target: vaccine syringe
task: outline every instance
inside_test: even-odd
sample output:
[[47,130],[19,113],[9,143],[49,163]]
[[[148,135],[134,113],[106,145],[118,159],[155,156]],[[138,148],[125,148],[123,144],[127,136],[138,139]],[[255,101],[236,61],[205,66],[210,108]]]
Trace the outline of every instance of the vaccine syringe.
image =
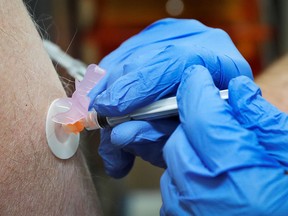
[[[144,107],[137,110],[127,115],[114,117],[107,117],[99,115],[96,111],[89,111],[86,117],[72,124],[67,125],[58,123],[52,120],[54,116],[58,113],[67,112],[70,108],[65,106],[65,104],[61,103],[61,100],[57,99],[53,101],[49,108],[47,115],[46,124],[46,132],[47,142],[53,154],[58,158],[63,159],[67,159],[73,156],[76,152],[78,148],[79,144],[80,137],[79,133],[85,128],[88,130],[95,130],[108,127],[114,127],[114,126],[128,121],[139,120],[154,120],[166,118],[176,116],[178,116],[178,109],[176,97],[172,97],[168,98],[162,99]],[[221,90],[220,93],[220,97],[225,100],[228,99],[228,90]]]
[[[176,96],[173,97],[165,98],[137,110],[127,115],[120,116],[114,117],[108,117],[99,115],[96,111],[91,111],[83,122],[84,126],[87,130],[94,130],[109,127],[113,127],[118,124],[133,120],[153,120],[166,118],[176,116],[178,116],[178,108],[177,103]],[[222,90],[218,92],[220,93],[220,97],[224,100],[228,100],[228,90]]]

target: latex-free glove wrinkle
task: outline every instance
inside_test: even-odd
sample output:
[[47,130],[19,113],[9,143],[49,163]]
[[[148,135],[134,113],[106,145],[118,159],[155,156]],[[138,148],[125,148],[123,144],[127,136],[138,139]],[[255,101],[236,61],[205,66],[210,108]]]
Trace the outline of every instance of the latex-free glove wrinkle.
[[286,113],[282,112],[263,98],[261,95],[261,91],[257,85],[250,79],[246,77],[242,76],[231,80],[229,87],[229,91],[231,91],[230,96],[231,94],[230,102],[236,115],[235,116],[240,123],[246,128],[254,131],[257,136],[259,143],[265,148],[267,152],[275,158],[284,166],[288,169],[288,117]]

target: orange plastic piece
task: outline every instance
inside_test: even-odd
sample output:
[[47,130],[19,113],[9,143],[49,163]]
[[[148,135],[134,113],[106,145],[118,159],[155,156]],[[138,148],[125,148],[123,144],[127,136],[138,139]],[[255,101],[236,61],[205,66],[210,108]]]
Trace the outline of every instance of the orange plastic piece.
[[76,123],[72,124],[63,125],[64,129],[65,132],[68,133],[72,133],[77,134],[84,130],[84,125],[82,121],[77,121]]

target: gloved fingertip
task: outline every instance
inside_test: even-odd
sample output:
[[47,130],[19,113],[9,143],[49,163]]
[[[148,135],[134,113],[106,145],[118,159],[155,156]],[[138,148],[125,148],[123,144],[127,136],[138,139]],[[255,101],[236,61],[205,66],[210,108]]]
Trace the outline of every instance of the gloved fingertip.
[[228,87],[229,91],[229,103],[233,109],[236,114],[237,118],[242,124],[249,123],[252,119],[257,120],[262,114],[266,112],[265,107],[269,104],[265,102],[261,96],[261,91],[259,87],[249,78],[245,76],[240,76],[231,80]]
[[[145,80],[148,79],[144,77],[139,73],[131,73],[121,77],[104,91],[96,97],[93,103],[94,109],[100,114],[106,116],[118,116],[125,115],[133,111],[141,106],[145,106],[147,102],[145,100],[149,99],[149,95],[143,93],[143,89],[145,85]],[[153,92],[149,92],[149,94],[153,94]]]
[[[133,122],[135,121],[131,122],[126,122],[118,125],[114,127],[111,133],[111,142],[115,147],[116,148],[123,148],[130,143],[134,143],[133,142],[139,133],[139,131],[141,131],[144,129],[140,126],[142,125],[136,124],[139,122]],[[126,129],[129,128],[129,130]]]
[[128,174],[131,169],[132,168],[134,163],[135,157],[134,155],[128,152],[123,151],[122,149],[118,149],[114,147],[115,146],[111,144],[110,138],[111,130],[107,129],[105,129],[101,131],[101,140],[100,145],[98,149],[98,153],[101,157],[102,158],[105,171],[108,175],[114,178],[121,178]]
[[249,77],[245,76],[240,76],[231,80],[229,83],[228,90],[229,88],[229,102],[233,104],[244,100],[248,102],[253,98],[257,97],[259,95],[261,96],[262,94],[260,89]]
[[169,119],[162,119],[164,120],[152,121],[132,121],[123,123],[114,127],[111,133],[111,143],[115,149],[121,149],[124,151],[140,157],[144,160],[154,165],[159,167],[166,168],[166,165],[163,159],[162,154],[162,149],[164,145],[169,137],[173,132],[179,123],[175,120]]
[[115,99],[115,98],[109,88],[108,90],[105,90],[94,99],[92,106],[97,112],[98,113],[104,116],[113,116],[113,113],[117,115],[118,111],[117,106],[117,102]]
[[201,91],[201,86],[205,83],[209,82],[213,83],[211,76],[206,68],[200,65],[193,65],[185,69],[182,75],[180,84],[178,88],[177,95],[177,99],[178,101],[182,99],[184,95],[190,94],[191,96],[195,94],[196,91]]
[[256,125],[264,130],[264,128],[272,127],[277,128],[283,130],[287,121],[287,114],[283,113],[278,109],[262,97],[260,88],[251,80],[246,77],[242,76],[234,79],[229,83],[229,102],[238,121],[244,126],[249,128],[251,127],[255,127]]
[[90,99],[90,101],[89,110],[93,108],[94,101],[98,95],[102,92],[103,92],[106,87],[107,79],[108,81],[108,77],[107,75],[98,82],[100,83],[97,83],[87,95]]
[[195,113],[199,111],[198,115],[205,112],[200,110],[207,109],[213,103],[217,104],[217,100],[222,102],[220,96],[219,90],[215,86],[213,80],[207,68],[199,65],[195,65],[187,68],[184,72],[177,93],[177,103],[178,103],[180,119],[182,123],[187,121],[196,115]]
[[[163,119],[163,120],[155,122],[143,121],[131,121],[120,124],[114,127],[111,133],[111,142],[115,148],[124,148],[128,145],[139,143],[148,142],[157,142],[166,138],[173,132],[179,123],[175,121],[167,119]],[[129,130],[126,129],[129,128]]]
[[[186,81],[190,76],[192,78],[190,79],[196,83],[203,83],[202,80],[208,80],[212,82],[213,83],[212,77],[211,76],[207,68],[201,65],[193,65],[185,69],[183,75],[182,74],[181,84],[186,84],[185,80]],[[191,83],[188,83],[188,85],[191,85]]]
[[103,161],[106,174],[112,177],[117,179],[121,178],[125,176],[129,173],[133,166],[135,158],[135,156],[127,152],[123,152],[122,150],[119,150],[119,154],[115,154],[115,152],[112,154],[114,154],[113,157],[110,157],[104,154],[99,151],[99,153]]
[[134,164],[134,159],[136,158],[133,158],[133,161],[129,163],[125,164],[127,165],[121,169],[116,168],[115,170],[115,167],[110,167],[106,165],[105,168],[105,170],[106,174],[116,179],[119,179],[124,177],[129,173],[132,168]]

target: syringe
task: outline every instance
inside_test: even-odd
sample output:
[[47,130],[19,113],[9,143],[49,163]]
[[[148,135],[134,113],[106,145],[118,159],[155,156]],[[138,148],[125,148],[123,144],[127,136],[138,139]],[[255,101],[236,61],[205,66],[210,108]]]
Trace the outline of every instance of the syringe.
[[[114,117],[107,117],[99,115],[96,111],[90,111],[87,116],[83,121],[84,127],[88,130],[94,130],[109,127],[113,127],[118,124],[133,120],[153,120],[166,118],[176,116],[178,115],[178,109],[176,97],[173,97],[162,99],[144,107],[137,110],[127,115]],[[228,100],[228,89],[219,91],[221,99]]]
[[[69,111],[70,107],[65,106],[65,103],[61,103],[61,100],[57,99],[51,104],[47,114],[46,127],[46,132],[47,142],[51,150],[55,156],[61,159],[67,159],[73,156],[76,152],[78,148],[80,138],[79,133],[85,128],[88,130],[96,130],[101,128],[110,127],[129,121],[138,120],[153,120],[166,118],[176,116],[178,115],[178,109],[176,97],[169,97],[171,98],[162,99],[142,108],[139,109],[127,115],[114,117],[105,117],[100,115],[95,111],[89,111],[87,117],[78,121],[73,124],[67,124],[67,125],[58,123],[52,120],[54,116],[60,113]],[[221,90],[220,93],[220,97],[225,100],[228,99],[228,90]]]

